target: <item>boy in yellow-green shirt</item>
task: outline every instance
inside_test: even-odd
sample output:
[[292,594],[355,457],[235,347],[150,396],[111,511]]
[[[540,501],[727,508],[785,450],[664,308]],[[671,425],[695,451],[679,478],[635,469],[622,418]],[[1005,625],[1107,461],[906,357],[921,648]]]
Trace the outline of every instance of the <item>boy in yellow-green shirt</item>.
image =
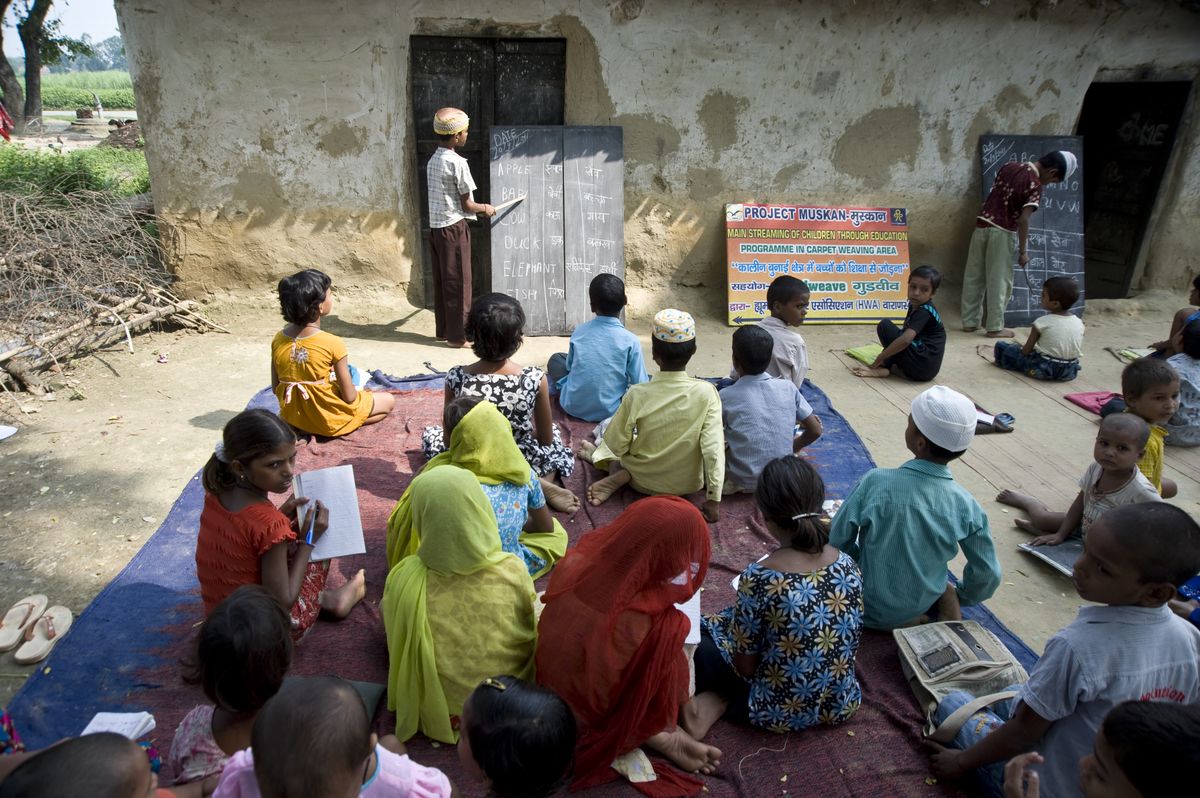
[[655,315],[652,339],[652,356],[660,371],[650,382],[631,386],[597,445],[584,442],[579,455],[609,474],[588,487],[588,500],[598,506],[627,483],[637,491],[653,495],[687,495],[704,487],[706,496],[702,509],[707,521],[717,522],[724,478],[724,439],[720,399],[713,384],[689,377],[684,369],[696,350],[694,321],[689,313],[669,308]]

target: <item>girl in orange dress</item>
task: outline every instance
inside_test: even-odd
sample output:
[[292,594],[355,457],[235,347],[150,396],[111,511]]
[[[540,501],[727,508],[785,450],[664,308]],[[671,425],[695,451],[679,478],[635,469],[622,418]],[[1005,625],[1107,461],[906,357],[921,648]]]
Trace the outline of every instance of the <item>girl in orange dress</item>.
[[366,593],[363,570],[337,589],[327,589],[326,581],[331,561],[311,561],[313,545],[328,528],[329,509],[317,500],[305,509],[308,499],[293,496],[277,508],[269,498],[269,493],[285,493],[291,489],[296,450],[294,430],[278,416],[264,409],[246,410],[229,421],[201,476],[206,495],[200,521],[195,555],[199,585],[206,615],[242,585],[261,584],[289,614],[293,639],[299,640],[323,611],[335,619],[345,618]]
[[354,386],[349,370],[347,349],[339,337],[321,331],[321,319],[332,311],[331,280],[324,272],[309,269],[280,280],[278,290],[282,314],[289,324],[275,336],[271,344],[272,356],[271,386],[280,403],[279,416],[300,431],[321,436],[334,437],[346,435],[364,425],[381,421],[394,407],[394,398],[390,393],[360,391]]

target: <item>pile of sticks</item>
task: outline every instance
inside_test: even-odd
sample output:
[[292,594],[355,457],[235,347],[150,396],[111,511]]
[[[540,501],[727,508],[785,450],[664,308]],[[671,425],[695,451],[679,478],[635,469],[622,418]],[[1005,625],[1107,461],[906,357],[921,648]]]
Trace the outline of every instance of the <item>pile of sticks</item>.
[[133,335],[154,325],[181,327],[198,330],[225,330],[202,316],[195,303],[175,297],[169,289],[172,277],[164,270],[153,217],[132,203],[101,193],[35,195],[0,192],[0,382],[37,393],[42,390],[37,373],[123,340],[133,352]]

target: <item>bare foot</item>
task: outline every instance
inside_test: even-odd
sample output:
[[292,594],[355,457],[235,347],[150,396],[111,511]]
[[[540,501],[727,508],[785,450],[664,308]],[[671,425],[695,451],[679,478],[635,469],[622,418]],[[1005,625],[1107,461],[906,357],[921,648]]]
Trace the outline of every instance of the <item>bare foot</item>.
[[448,340],[447,345],[449,348],[462,349],[468,345],[466,341],[460,342],[449,342]]
[[630,481],[630,475],[628,471],[622,469],[590,485],[587,490],[588,499],[592,505],[597,506],[608,500],[613,493]]
[[670,731],[661,732],[649,738],[645,745],[663,755],[687,772],[710,774],[718,767],[722,753],[719,749],[696,740],[681,728],[678,727]]
[[686,703],[680,715],[680,726],[691,736],[697,740],[702,740],[711,728],[714,723],[722,717],[728,706],[728,702],[716,692],[707,691],[696,695]]
[[1168,604],[1173,612],[1183,618],[1189,619],[1191,615],[1196,609],[1200,608],[1200,601],[1192,600],[1170,599]]
[[548,505],[555,511],[567,513],[575,513],[580,508],[580,501],[572,492],[542,477],[540,483]]
[[979,330],[979,326],[963,326],[962,331],[967,333],[971,333],[975,332]]
[[1015,334],[1013,330],[1006,328],[996,331],[988,331],[985,335],[989,338],[1014,338]]
[[337,589],[323,591],[321,598],[321,608],[335,618],[342,619],[348,616],[353,607],[365,597],[365,571],[360,569],[353,578]]
[[873,368],[866,366],[852,368],[852,372],[857,376],[867,378],[884,378],[890,376],[890,369],[885,367]]
[[1014,525],[1023,531],[1033,534],[1040,534],[1041,530],[1036,527],[1032,522],[1027,519],[1021,518],[1016,518],[1014,521]]
[[1035,509],[1045,509],[1043,505],[1034,498],[1028,495],[1015,491],[1004,489],[996,496],[996,501],[1011,506],[1028,511]]
[[580,448],[577,454],[579,458],[590,464],[593,463],[593,456],[597,446],[590,441],[584,440],[580,444]]

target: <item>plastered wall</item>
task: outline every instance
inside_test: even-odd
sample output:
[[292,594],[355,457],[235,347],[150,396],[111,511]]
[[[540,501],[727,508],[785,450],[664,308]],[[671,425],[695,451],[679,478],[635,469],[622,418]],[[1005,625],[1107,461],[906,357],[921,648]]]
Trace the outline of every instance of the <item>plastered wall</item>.
[[[627,281],[648,296],[683,286],[711,288],[716,303],[724,293],[723,203],[745,200],[908,207],[913,261],[939,264],[953,282],[960,269],[979,195],[977,139],[984,132],[1071,133],[1090,82],[1107,74],[1194,79],[1200,71],[1200,15],[1178,2],[901,0],[742,2],[659,0],[434,3],[385,0],[116,0],[145,132],[155,201],[163,217],[169,260],[190,292],[260,286],[298,268],[314,266],[334,273],[339,283],[404,291],[419,301],[419,212],[408,104],[408,39],[412,34],[557,36],[567,39],[567,124],[619,124],[625,128]],[[1197,267],[1191,253],[1200,250],[1200,132],[1190,109],[1178,163],[1165,191],[1142,286],[1171,288],[1185,284]]]

